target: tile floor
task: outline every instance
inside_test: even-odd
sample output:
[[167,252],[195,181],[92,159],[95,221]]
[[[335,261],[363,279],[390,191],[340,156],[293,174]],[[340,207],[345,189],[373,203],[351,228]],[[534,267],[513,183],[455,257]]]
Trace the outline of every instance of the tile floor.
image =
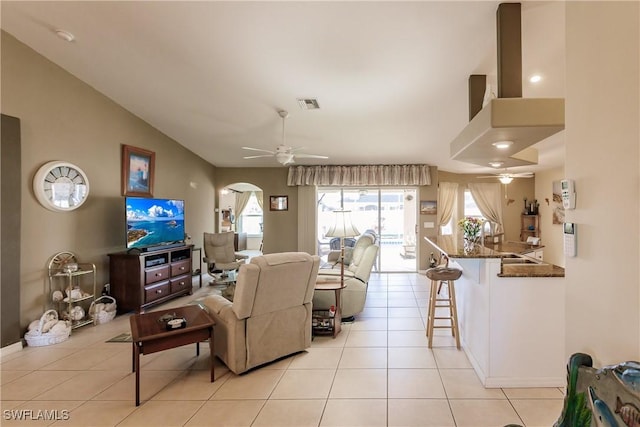
[[[131,346],[127,343],[106,343],[107,339],[129,330],[128,316],[119,316],[112,322],[95,327],[89,326],[76,330],[68,341],[48,347],[29,347],[2,358],[0,368],[0,400],[3,426],[53,425],[58,426],[343,426],[503,426],[511,423],[526,426],[552,426],[561,412],[564,392],[560,389],[486,389],[480,384],[463,351],[457,350],[450,336],[435,336],[433,349],[428,349],[424,333],[428,283],[422,274],[372,274],[366,308],[353,323],[345,324],[338,338],[316,337],[309,350],[240,376],[233,375],[217,360],[215,383],[209,383],[208,346],[201,346],[201,356],[196,358],[194,345],[144,356],[141,360],[141,407],[134,406],[134,376],[131,372]],[[157,308],[182,305],[213,289],[205,285],[203,289]],[[28,420],[14,420],[15,414],[26,416]],[[47,420],[46,412],[58,420]]]

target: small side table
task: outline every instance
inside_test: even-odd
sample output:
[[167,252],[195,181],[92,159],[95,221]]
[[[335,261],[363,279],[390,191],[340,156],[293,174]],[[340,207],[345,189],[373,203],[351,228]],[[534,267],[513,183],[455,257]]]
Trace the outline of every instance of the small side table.
[[[140,354],[149,354],[189,344],[196,343],[196,355],[199,355],[199,342],[209,339],[211,366],[210,380],[214,382],[214,337],[213,327],[216,323],[203,308],[198,305],[190,305],[183,307],[132,315],[130,321],[133,345],[133,365],[132,370],[136,375],[136,383],[135,398],[136,406],[139,406],[140,376]],[[166,314],[171,314],[178,318],[185,318],[186,326],[182,328],[173,330],[166,330],[166,324],[159,319]]]
[[[341,290],[346,287],[341,282],[340,277],[330,276],[318,276],[315,287],[315,291],[334,291],[336,304],[335,306],[336,310],[333,318],[328,320],[333,322],[329,329],[312,328],[314,335],[321,335],[330,334],[335,338],[341,330]],[[313,310],[317,313],[322,312],[326,312],[326,310]],[[313,316],[320,320],[323,316]]]

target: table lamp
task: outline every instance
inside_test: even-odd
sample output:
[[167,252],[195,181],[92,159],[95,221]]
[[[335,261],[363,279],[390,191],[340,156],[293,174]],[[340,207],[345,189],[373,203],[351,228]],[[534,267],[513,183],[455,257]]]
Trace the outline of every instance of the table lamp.
[[347,210],[338,210],[333,212],[336,214],[335,221],[333,225],[326,234],[327,237],[340,237],[340,246],[341,250],[340,261],[341,267],[340,272],[341,286],[344,287],[344,262],[345,254],[344,237],[355,237],[361,234],[352,223],[350,215],[351,211]]

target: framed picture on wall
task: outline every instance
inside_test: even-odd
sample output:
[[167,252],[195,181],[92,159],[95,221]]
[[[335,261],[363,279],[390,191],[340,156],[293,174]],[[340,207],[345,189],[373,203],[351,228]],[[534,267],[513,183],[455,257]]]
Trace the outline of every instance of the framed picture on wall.
[[151,151],[127,145],[123,145],[122,150],[122,163],[121,161],[122,176],[123,196],[153,197],[154,170],[155,164],[155,153]]
[[437,202],[435,201],[421,201],[420,204],[420,214],[436,215],[437,211]]
[[270,210],[273,211],[287,211],[288,209],[288,196],[284,195],[280,195],[276,196],[270,196]]

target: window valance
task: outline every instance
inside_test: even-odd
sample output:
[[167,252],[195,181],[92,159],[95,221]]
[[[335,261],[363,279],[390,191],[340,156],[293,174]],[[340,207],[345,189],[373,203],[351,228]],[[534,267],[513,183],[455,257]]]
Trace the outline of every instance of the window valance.
[[346,186],[391,185],[431,185],[429,165],[412,164],[410,165],[350,165],[346,166],[326,165],[304,166],[290,166],[288,173],[288,186],[306,186],[310,185],[321,186]]

